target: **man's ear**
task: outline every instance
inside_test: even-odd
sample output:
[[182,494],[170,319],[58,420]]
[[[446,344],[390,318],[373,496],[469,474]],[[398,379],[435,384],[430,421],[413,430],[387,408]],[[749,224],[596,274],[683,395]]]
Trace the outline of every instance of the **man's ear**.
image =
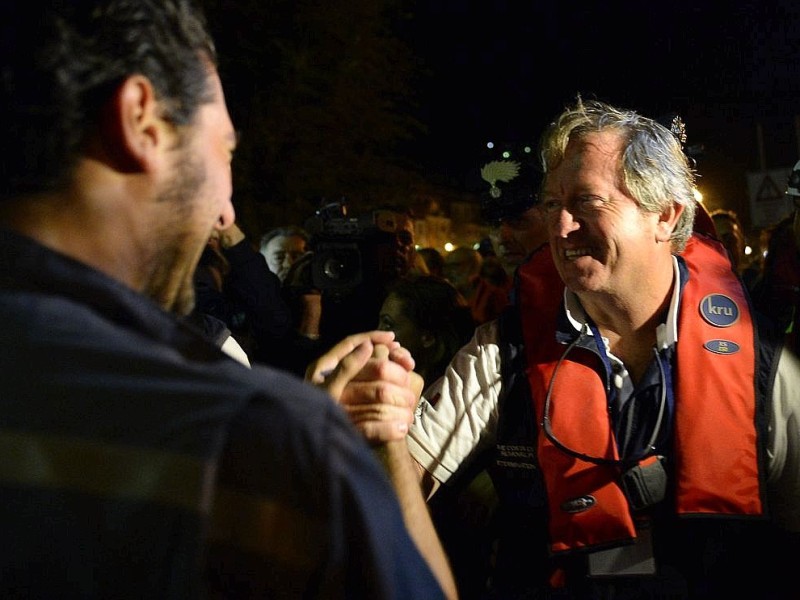
[[158,168],[167,150],[174,145],[174,131],[171,125],[161,117],[161,106],[156,97],[155,91],[150,81],[142,75],[133,75],[123,81],[107,104],[103,113],[100,134],[106,155],[111,158],[117,168],[125,172],[148,172]]
[[661,242],[669,242],[673,232],[684,209],[683,205],[673,202],[670,206],[660,213],[656,231],[656,241]]

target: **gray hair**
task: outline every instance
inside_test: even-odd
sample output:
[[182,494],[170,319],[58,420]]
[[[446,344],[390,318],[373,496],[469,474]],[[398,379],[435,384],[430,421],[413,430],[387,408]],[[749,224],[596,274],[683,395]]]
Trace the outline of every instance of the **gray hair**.
[[540,154],[544,175],[559,165],[563,159],[569,142],[592,133],[607,131],[617,131],[627,143],[622,155],[622,174],[624,187],[638,203],[641,209],[646,212],[659,213],[675,204],[683,206],[684,210],[671,236],[671,244],[674,251],[679,252],[683,250],[692,232],[696,209],[694,194],[696,175],[677,138],[666,128],[655,121],[630,110],[619,109],[599,101],[583,101],[579,96],[574,107],[567,107],[545,132],[540,142]]

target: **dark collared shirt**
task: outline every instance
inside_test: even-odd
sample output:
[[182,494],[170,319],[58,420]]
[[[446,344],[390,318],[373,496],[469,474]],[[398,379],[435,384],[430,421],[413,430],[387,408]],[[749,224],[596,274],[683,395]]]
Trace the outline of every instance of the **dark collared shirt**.
[[0,230],[0,318],[2,322],[0,365],[3,387],[0,403],[0,522],[4,541],[0,554],[0,596],[35,598],[197,598],[209,591],[229,597],[440,598],[442,593],[407,533],[391,485],[368,447],[327,395],[280,371],[257,367],[251,371],[233,361],[189,326],[138,294],[94,270],[12,233]]

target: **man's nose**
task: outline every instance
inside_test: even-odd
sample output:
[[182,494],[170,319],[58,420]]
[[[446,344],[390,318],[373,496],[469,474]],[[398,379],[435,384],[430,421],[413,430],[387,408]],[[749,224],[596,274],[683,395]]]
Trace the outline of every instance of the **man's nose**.
[[562,207],[554,217],[550,224],[551,231],[556,237],[565,238],[572,232],[578,230],[580,227],[580,223],[567,208]]
[[224,230],[231,226],[235,221],[235,211],[231,200],[224,201],[217,223],[215,225],[215,229],[219,231]]

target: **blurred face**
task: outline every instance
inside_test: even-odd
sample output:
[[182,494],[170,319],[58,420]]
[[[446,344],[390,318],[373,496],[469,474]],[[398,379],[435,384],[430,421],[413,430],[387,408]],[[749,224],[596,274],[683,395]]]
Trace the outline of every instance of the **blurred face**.
[[421,340],[423,333],[413,321],[406,316],[403,302],[393,294],[389,294],[383,304],[380,313],[378,329],[395,332],[396,340],[403,346],[410,351],[415,360],[419,360],[423,355],[424,349]]
[[539,204],[528,209],[517,218],[504,220],[497,226],[492,228],[489,233],[495,252],[506,270],[511,272],[525,260],[530,253],[548,240],[547,224],[544,212]]
[[214,101],[200,106],[194,123],[184,128],[182,143],[174,150],[173,176],[162,185],[157,204],[160,214],[157,225],[153,229],[150,262],[150,274],[144,292],[167,309],[182,314],[190,312],[194,303],[193,274],[202,252],[213,231],[227,227],[235,220],[231,199],[232,192],[231,161],[236,142],[235,132],[228,113],[220,81],[216,71],[209,68],[210,85],[214,92]]
[[745,240],[742,232],[737,224],[728,218],[722,217],[720,218],[714,218],[714,223],[719,239],[728,251],[733,268],[737,270],[744,255]]
[[302,237],[293,235],[289,236],[277,236],[271,239],[262,252],[266,259],[267,264],[270,270],[278,276],[281,281],[285,279],[291,266],[306,252],[306,242]]
[[479,272],[480,266],[480,258],[476,256],[478,252],[465,248],[456,248],[445,257],[444,262],[444,273],[446,278],[459,290],[468,287]]
[[380,275],[384,281],[390,281],[406,275],[414,264],[415,253],[414,242],[414,223],[408,216],[390,211],[380,211],[385,214],[385,218],[393,222],[394,233],[382,232],[374,248],[376,264]]
[[569,143],[564,160],[546,176],[543,204],[547,214],[549,236],[555,264],[564,283],[575,293],[590,292],[617,294],[635,291],[652,268],[657,246],[656,237],[659,215],[641,211],[636,201],[622,188],[621,159],[622,140],[613,132],[593,133]]

